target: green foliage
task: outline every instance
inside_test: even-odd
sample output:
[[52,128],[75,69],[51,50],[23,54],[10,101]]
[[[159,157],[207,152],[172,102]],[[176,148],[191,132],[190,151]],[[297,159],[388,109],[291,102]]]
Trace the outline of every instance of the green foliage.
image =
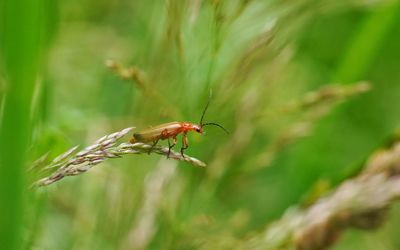
[[46,1],[38,1],[34,2],[21,0],[22,1],[1,1],[0,6],[1,25],[0,29],[1,49],[0,53],[3,77],[5,83],[2,87],[2,113],[0,129],[0,231],[0,248],[5,249],[19,249],[23,219],[25,212],[24,206],[26,197],[25,172],[25,159],[31,132],[31,118],[30,114],[33,95],[42,60],[44,60],[45,48],[53,31],[46,26],[49,22],[48,16],[41,14],[54,12],[50,3]]
[[[237,0],[96,1],[92,0],[50,1],[5,0],[0,3],[1,44],[2,68],[0,80],[2,107],[0,138],[0,249],[18,249],[17,241],[26,249],[190,249],[207,248],[209,242],[218,242],[213,246],[223,249],[262,231],[270,222],[281,217],[285,210],[292,205],[315,199],[359,169],[365,158],[394,134],[399,125],[400,86],[399,81],[400,35],[399,0],[357,0],[345,1],[309,0],[285,1]],[[105,162],[82,175],[67,178],[36,191],[26,191],[39,170],[28,172],[25,166],[47,153],[49,161],[75,145],[88,145],[102,136],[129,127],[140,129],[165,122],[178,121],[198,122],[211,88],[214,95],[204,121],[220,123],[231,131],[228,136],[217,128],[206,127],[206,136],[189,133],[190,146],[186,153],[207,163],[206,169],[195,168],[184,162],[177,163],[158,155],[127,155],[120,159]],[[395,233],[399,226],[390,221],[382,232],[372,235],[353,232],[346,234],[338,249],[346,249],[367,238],[377,250],[381,246],[397,249],[400,245]],[[372,90],[357,89],[358,81],[368,81]],[[397,207],[390,215],[397,219],[400,211]]]

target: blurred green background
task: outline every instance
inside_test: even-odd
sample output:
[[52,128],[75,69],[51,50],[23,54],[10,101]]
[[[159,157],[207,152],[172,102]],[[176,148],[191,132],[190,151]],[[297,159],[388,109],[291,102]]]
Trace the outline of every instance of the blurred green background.
[[[288,207],[314,199],[357,171],[368,156],[394,135],[400,123],[400,2],[395,0],[310,0],[282,1],[242,0],[138,1],[118,0],[20,1],[2,0],[0,4],[1,73],[0,82],[2,113],[0,140],[0,249],[200,249],[213,241],[217,250],[262,231],[271,222],[279,218]],[[48,152],[50,160],[75,145],[88,145],[104,135],[133,125],[139,129],[169,121],[185,121],[198,122],[211,88],[214,93],[205,121],[219,123],[232,132],[228,136],[215,127],[207,127],[205,136],[189,134],[190,148],[185,152],[208,163],[207,169],[201,169],[157,155],[128,155],[120,159],[108,161],[79,176],[66,178],[48,187],[28,191],[27,187],[37,176],[25,170],[33,161]],[[400,249],[400,207],[396,206],[390,211],[388,220],[379,230],[371,232],[348,230],[332,249]],[[339,91],[333,97],[321,98],[309,104],[310,94],[333,83],[336,90],[349,89],[359,81],[368,81],[372,89],[366,93],[346,95]],[[126,67],[135,67],[143,77],[137,81],[125,80],[106,67],[106,60],[113,60]]]

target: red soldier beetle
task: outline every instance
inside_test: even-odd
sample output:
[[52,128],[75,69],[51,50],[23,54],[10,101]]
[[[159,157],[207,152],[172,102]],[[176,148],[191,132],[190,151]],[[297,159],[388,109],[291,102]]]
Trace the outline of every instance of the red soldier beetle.
[[[213,125],[218,127],[225,131],[228,135],[230,133],[222,126],[216,123],[211,122],[209,123],[203,123],[203,120],[211,99],[211,90],[210,92],[209,99],[203,111],[199,124],[196,124],[188,122],[173,122],[161,124],[157,126],[146,129],[137,133],[134,133],[130,143],[140,142],[144,143],[153,142],[149,152],[150,153],[160,140],[168,140],[169,151],[167,157],[169,158],[170,153],[172,148],[176,145],[177,139],[178,134],[182,133],[182,146],[180,151],[183,158],[184,156],[184,150],[188,149],[189,143],[187,137],[187,133],[190,131],[194,131],[198,133],[203,134],[204,132],[203,128],[206,126]],[[172,145],[171,143],[170,138],[174,139]]]

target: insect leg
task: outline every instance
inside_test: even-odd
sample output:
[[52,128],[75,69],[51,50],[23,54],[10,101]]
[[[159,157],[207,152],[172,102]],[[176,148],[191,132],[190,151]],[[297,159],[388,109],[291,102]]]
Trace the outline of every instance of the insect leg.
[[176,144],[176,137],[177,136],[173,137],[173,143],[171,146],[170,142],[170,138],[168,138],[168,142],[169,148],[167,158],[169,158],[171,150]]
[[148,152],[149,155],[151,152],[157,144],[160,138],[158,138],[158,139],[154,141],[154,142],[150,148]]
[[168,130],[166,129],[164,129],[161,134],[154,142],[148,152],[149,155],[150,153],[154,148],[157,144],[160,139],[163,139],[164,140],[168,134]]
[[184,155],[184,150],[188,148],[189,144],[186,133],[183,133],[182,136],[182,147],[180,151],[183,158],[185,158]]

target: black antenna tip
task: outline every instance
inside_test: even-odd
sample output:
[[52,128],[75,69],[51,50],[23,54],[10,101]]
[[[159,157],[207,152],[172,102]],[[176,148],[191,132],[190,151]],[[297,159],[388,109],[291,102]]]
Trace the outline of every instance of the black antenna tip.
[[226,132],[228,134],[230,134],[229,131],[222,126],[216,123],[206,123],[202,125],[203,127],[208,125],[212,125],[216,126],[220,128]]

